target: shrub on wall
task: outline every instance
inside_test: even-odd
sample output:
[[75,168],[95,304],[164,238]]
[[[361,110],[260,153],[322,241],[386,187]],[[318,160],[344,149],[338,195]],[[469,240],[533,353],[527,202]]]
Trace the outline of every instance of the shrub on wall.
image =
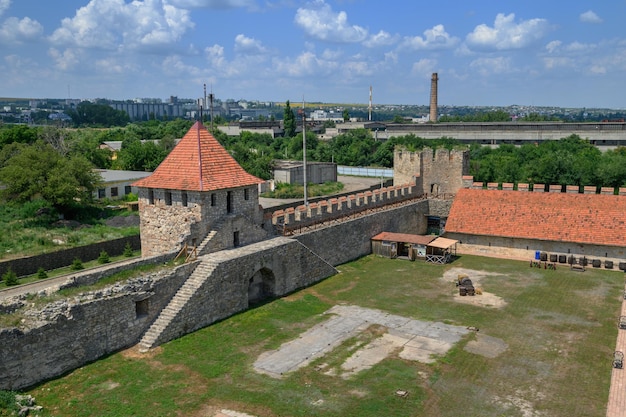
[[43,267],[39,267],[38,272],[37,270],[37,275],[38,279],[43,279],[48,278],[48,276],[44,268]]
[[133,250],[129,242],[127,242],[124,248],[124,250],[123,255],[126,257],[132,257],[134,254]]
[[10,267],[2,276],[2,280],[4,281],[6,286],[11,286],[18,285],[19,283],[17,275]]
[[110,262],[110,258],[108,254],[105,250],[102,250],[98,258],[98,263],[101,264],[105,264]]
[[84,267],[80,258],[75,258],[72,263],[71,268],[71,270],[80,270],[84,269]]

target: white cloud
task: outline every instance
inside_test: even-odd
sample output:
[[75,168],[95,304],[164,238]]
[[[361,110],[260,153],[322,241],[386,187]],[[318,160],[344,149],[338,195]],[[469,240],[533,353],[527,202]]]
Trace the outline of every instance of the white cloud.
[[515,14],[505,15],[501,13],[496,16],[493,28],[483,24],[478,26],[466,37],[466,41],[470,47],[477,49],[496,50],[520,49],[528,46],[540,39],[549,31],[549,25],[547,20],[539,18],[523,21],[519,23],[515,23]]
[[432,59],[421,59],[413,64],[412,67],[411,74],[421,76],[426,76],[430,77],[435,70],[437,66],[437,61]]
[[105,59],[100,59],[95,61],[95,67],[100,74],[110,74],[119,75],[130,72],[135,72],[139,69],[137,67],[122,60],[111,58],[107,58]]
[[12,44],[21,43],[24,41],[34,40],[39,38],[43,32],[43,26],[38,22],[27,17],[20,20],[14,17],[9,17],[0,25],[0,44]]
[[591,10],[590,10],[583,13],[579,16],[580,21],[585,23],[589,23],[598,24],[603,22],[603,21],[596,13]]
[[566,68],[575,67],[576,61],[571,58],[567,57],[544,57],[543,60],[545,68],[550,70],[558,68]]
[[317,76],[326,74],[329,75],[333,73],[339,68],[339,64],[335,61],[331,60],[326,60],[317,56],[313,52],[305,51],[294,59],[275,59],[274,63],[276,70],[279,74],[296,77],[300,77],[316,75]]
[[422,50],[445,49],[451,48],[459,42],[458,38],[454,37],[447,33],[443,25],[439,24],[430,29],[428,29],[423,32],[424,36],[406,37],[403,43],[404,46],[417,50]]
[[322,53],[322,58],[326,60],[336,60],[340,59],[343,54],[343,52],[339,50],[335,50],[325,49]]
[[374,69],[368,62],[362,61],[349,61],[344,64],[342,69],[344,73],[344,80],[347,79],[364,76],[370,76],[374,73]]
[[321,40],[335,42],[343,42],[347,43],[364,41],[367,37],[368,33],[366,29],[356,25],[351,25],[348,23],[347,14],[342,11],[337,13],[333,11],[331,7],[322,0],[315,0],[309,8],[299,8],[296,13],[295,20],[296,24],[302,28],[309,36]]
[[510,58],[504,57],[497,57],[493,58],[480,58],[475,60],[470,63],[470,68],[474,69],[484,76],[495,74],[510,72],[512,67]]
[[78,46],[87,48],[91,47],[112,50],[147,48],[170,45],[176,42],[186,31],[194,26],[190,19],[188,11],[180,9],[166,3],[162,0],[139,0],[127,3],[123,0],[91,0],[87,5],[77,10],[74,17],[63,19],[60,28],[56,29],[50,37],[51,42],[56,45]]
[[398,60],[398,56],[397,52],[393,51],[391,51],[384,54],[385,59],[385,63],[386,62],[393,64],[397,64]]
[[397,42],[398,36],[396,35],[392,35],[387,32],[381,30],[379,33],[372,35],[365,41],[363,43],[364,46],[372,48],[374,47],[385,46],[391,45]]
[[566,51],[570,52],[574,52],[578,53],[588,51],[595,49],[595,46],[590,44],[584,44],[576,41],[569,44],[565,47]]
[[64,71],[73,69],[80,63],[82,54],[79,50],[75,49],[66,49],[65,51],[61,51],[55,48],[49,48],[48,54],[55,62],[55,66],[56,68]]
[[223,66],[226,62],[224,55],[224,48],[220,45],[216,44],[205,48],[205,54],[208,61],[211,66],[215,68],[219,68]]
[[267,53],[267,48],[264,47],[261,42],[253,38],[249,38],[242,34],[238,34],[235,39],[235,52],[244,54],[249,55],[258,55]]
[[185,9],[199,8],[216,9],[230,9],[247,7],[248,8],[253,8],[257,5],[255,0],[169,0],[169,4]]
[[185,64],[179,56],[174,55],[168,57],[163,60],[162,65],[165,74],[176,77],[181,74],[185,74],[192,77],[199,75],[200,69],[194,66]]
[[11,3],[11,0],[0,0],[0,16],[8,9]]
[[557,40],[556,41],[552,41],[547,44],[545,48],[549,53],[553,53],[557,51],[558,51],[562,44],[562,42]]
[[592,65],[590,69],[589,69],[591,73],[601,75],[606,74],[607,70],[606,67],[599,65]]

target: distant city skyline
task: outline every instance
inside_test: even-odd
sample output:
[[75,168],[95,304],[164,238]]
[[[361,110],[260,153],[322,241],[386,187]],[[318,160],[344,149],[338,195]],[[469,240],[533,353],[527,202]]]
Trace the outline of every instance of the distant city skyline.
[[135,0],[65,0],[59,3],[36,0],[0,0],[0,97],[32,98],[123,99],[153,97],[166,101],[169,97],[202,98],[204,85],[219,98],[253,98],[259,101],[344,103],[367,104],[371,85],[373,104],[429,105],[431,73],[439,73],[439,106],[518,106],[625,109],[626,99],[622,93],[626,71],[626,34],[622,28],[622,17],[626,15],[626,0],[604,2],[575,0],[565,3],[531,0],[521,2],[442,0],[435,3],[392,0],[382,3],[371,0]]

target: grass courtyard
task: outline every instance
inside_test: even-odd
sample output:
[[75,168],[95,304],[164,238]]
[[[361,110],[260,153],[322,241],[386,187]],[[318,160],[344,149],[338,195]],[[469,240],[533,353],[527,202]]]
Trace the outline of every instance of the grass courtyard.
[[[611,372],[611,365],[624,286],[624,273],[591,268],[577,273],[562,265],[555,271],[529,267],[527,262],[464,256],[445,266],[368,256],[339,267],[340,273],[311,287],[247,311],[162,346],[144,355],[130,348],[76,370],[63,377],[39,385],[29,391],[44,408],[42,416],[212,416],[223,408],[260,417],[289,416],[522,416],[605,416]],[[279,379],[255,372],[252,365],[262,353],[273,350],[327,318],[321,314],[336,304],[363,306],[415,319],[479,328],[463,337],[448,353],[429,364],[402,359],[396,351],[376,365],[345,379],[326,371],[339,368],[346,359],[386,331],[373,326],[307,366]],[[481,271],[478,286],[486,293],[473,300],[490,294],[504,302],[499,305],[459,302],[453,279],[459,271]],[[494,343],[502,350],[496,355],[483,355],[468,347],[477,343]]]

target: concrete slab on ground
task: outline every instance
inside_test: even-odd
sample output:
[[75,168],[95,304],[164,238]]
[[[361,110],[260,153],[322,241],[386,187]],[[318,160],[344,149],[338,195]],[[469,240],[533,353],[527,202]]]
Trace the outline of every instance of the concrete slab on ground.
[[386,328],[387,332],[353,354],[342,366],[343,376],[371,367],[382,360],[396,350],[400,351],[400,356],[407,359],[425,362],[432,362],[435,355],[443,355],[470,330],[466,328],[442,323],[421,321],[387,313],[383,311],[355,306],[335,306],[324,313],[332,316],[328,320],[315,326],[302,334],[297,339],[284,343],[279,349],[261,354],[253,366],[257,371],[274,377],[278,377],[301,368],[330,352],[346,340],[365,330],[372,325],[378,325]]

